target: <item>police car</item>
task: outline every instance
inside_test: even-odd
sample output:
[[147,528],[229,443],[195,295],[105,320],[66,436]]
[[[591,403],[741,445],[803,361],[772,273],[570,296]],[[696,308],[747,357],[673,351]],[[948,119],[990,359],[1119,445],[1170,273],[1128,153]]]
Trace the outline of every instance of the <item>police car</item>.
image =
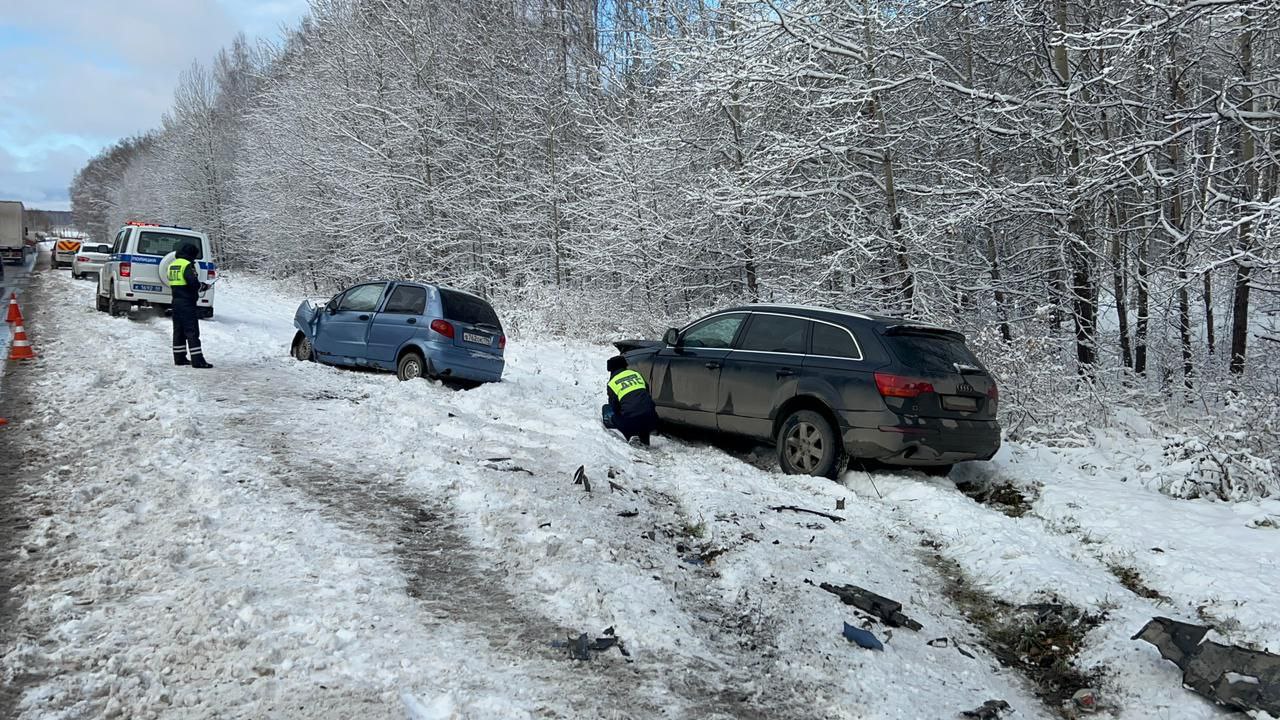
[[[101,268],[96,298],[97,309],[115,316],[126,315],[132,306],[153,306],[166,307],[172,305],[172,296],[168,284],[168,267],[175,258],[176,250],[184,244],[194,244],[199,251],[195,263],[201,283],[213,284],[217,272],[212,253],[212,247],[206,234],[188,228],[130,221],[118,231],[111,247],[111,254]],[[200,318],[213,317],[214,291],[211,287],[200,295],[198,302]]]

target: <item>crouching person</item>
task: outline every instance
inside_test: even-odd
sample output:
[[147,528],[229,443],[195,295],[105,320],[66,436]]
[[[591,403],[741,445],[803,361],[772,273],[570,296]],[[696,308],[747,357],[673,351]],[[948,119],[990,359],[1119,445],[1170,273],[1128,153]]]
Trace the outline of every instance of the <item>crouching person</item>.
[[657,428],[658,418],[655,405],[642,375],[628,368],[627,360],[621,356],[609,358],[607,366],[610,376],[607,386],[608,403],[602,409],[604,427],[619,430],[629,442],[632,437],[637,438],[646,446],[650,444],[650,435]]

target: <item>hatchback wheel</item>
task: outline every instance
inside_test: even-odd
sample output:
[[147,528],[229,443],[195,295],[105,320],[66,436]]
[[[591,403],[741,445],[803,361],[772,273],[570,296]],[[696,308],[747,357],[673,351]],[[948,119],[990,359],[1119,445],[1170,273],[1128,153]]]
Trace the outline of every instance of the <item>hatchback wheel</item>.
[[777,449],[781,466],[786,474],[799,474],[835,478],[839,473],[844,451],[835,431],[827,419],[820,414],[810,410],[801,410],[791,414],[782,424],[777,437]]
[[407,352],[400,360],[397,366],[397,377],[402,381],[414,380],[424,377],[426,373],[425,368],[425,362],[421,355],[415,352]]
[[314,361],[314,356],[311,341],[304,335],[300,334],[293,344],[292,349],[292,354],[294,358],[300,361]]

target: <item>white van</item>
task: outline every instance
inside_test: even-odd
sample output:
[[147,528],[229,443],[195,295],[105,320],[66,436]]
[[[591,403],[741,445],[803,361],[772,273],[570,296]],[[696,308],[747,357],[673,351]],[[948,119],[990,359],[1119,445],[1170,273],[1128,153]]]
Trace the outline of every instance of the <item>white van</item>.
[[[213,260],[211,243],[205,234],[185,227],[129,222],[119,230],[111,247],[111,255],[100,270],[96,302],[97,309],[115,316],[127,314],[132,306],[171,306],[172,298],[168,283],[168,266],[174,261],[176,250],[184,244],[194,244],[200,251],[195,263],[201,283],[212,284],[216,278],[216,265]],[[212,318],[214,292],[211,286],[198,299],[199,317]]]

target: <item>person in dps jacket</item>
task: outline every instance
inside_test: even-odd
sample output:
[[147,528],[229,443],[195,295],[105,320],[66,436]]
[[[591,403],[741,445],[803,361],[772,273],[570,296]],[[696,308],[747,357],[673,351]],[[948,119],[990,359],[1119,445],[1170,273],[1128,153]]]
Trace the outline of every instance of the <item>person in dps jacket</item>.
[[208,290],[208,285],[200,282],[194,261],[200,253],[195,244],[185,243],[176,250],[176,259],[169,265],[167,277],[172,296],[173,350],[175,365],[189,365],[194,368],[212,368],[203,355],[199,334],[197,301],[201,292]]
[[611,376],[607,384],[608,404],[602,410],[605,427],[619,430],[627,440],[636,437],[646,446],[650,444],[650,434],[657,428],[658,418],[654,402],[649,392],[644,377],[637,372],[629,369],[626,359],[620,355],[608,359],[607,368]]

